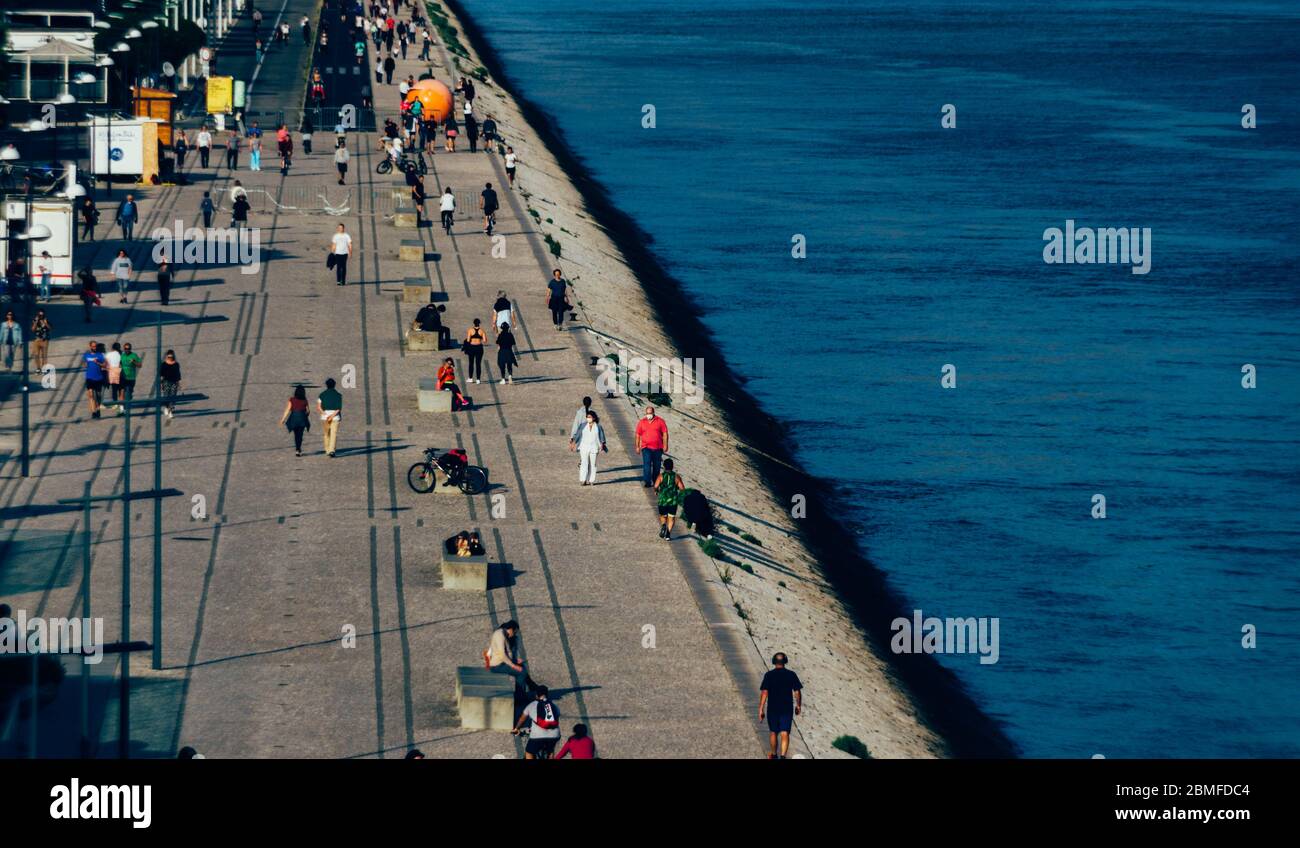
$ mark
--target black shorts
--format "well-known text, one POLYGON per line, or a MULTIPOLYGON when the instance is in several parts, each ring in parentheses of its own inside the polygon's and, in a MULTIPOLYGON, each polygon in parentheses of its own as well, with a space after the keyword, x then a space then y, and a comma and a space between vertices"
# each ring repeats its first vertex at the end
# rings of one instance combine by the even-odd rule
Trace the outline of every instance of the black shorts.
POLYGON ((102 391, 105 384, 105 380, 94 380, 87 378, 85 381, 85 390, 97 392, 102 391))
POLYGON ((658 510, 660 516, 677 516, 678 505, 659 505, 658 510))
POLYGON ((544 753, 548 757, 552 755, 558 740, 554 738, 546 739, 540 739, 530 738, 526 745, 525 751, 536 756, 544 753))
POLYGON ((509 176, 513 177, 516 172, 516 168, 506 168, 505 170, 509 176))
POLYGON ((792 727, 793 717, 793 713, 777 713, 769 712, 767 718, 769 729, 772 733, 790 732, 792 727))
POLYGON ((121 378, 120 383, 123 390, 133 392, 136 384, 136 379, 131 379, 121 378))
POLYGON ((494 208, 486 208, 482 211, 485 217, 490 217, 494 215, 498 208, 492 207, 494 208))

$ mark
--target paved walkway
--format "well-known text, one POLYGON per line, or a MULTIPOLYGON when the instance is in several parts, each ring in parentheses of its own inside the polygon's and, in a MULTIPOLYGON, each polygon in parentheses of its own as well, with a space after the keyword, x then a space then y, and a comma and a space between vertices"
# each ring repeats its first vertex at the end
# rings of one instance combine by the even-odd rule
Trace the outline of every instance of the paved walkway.
MULTIPOLYGON (((750 693, 736 691, 700 605, 673 549, 694 541, 661 542, 630 448, 626 403, 597 401, 611 442, 595 489, 577 486, 577 457, 567 451, 567 429, 583 394, 594 394, 585 333, 553 331, 544 303, 548 258, 520 203, 509 197, 497 220, 508 249, 501 259, 473 220, 461 221, 449 239, 439 229, 397 230, 388 219, 391 177, 375 175, 374 135, 349 137, 353 155, 349 189, 336 189, 328 133, 282 177, 268 143, 260 173, 226 171, 220 149, 206 173, 187 163, 193 185, 142 190, 143 231, 197 222, 202 190, 225 190, 236 177, 253 193, 265 260, 259 273, 245 276, 235 266, 182 268, 165 321, 163 343, 178 353, 188 390, 206 395, 165 425, 163 485, 186 493, 165 503, 164 669, 150 671, 147 653, 133 658, 132 745, 136 755, 169 756, 184 743, 217 757, 396 757, 414 744, 433 757, 518 755, 520 745, 504 733, 461 730, 452 697, 455 666, 476 663, 494 625, 516 617, 533 676, 552 688, 568 727, 585 720, 605 757, 760 756, 750 693), (477 316, 485 321, 501 287, 514 298, 522 351, 515 385, 464 385, 464 359, 456 352, 462 385, 477 401, 474 412, 437 415, 416 411, 416 381, 435 372, 438 356, 404 352, 400 338, 418 306, 400 302, 400 282, 421 275, 448 295, 446 319, 457 335, 477 316), (312 402, 329 375, 346 386, 338 458, 322 456, 318 428, 308 435, 309 454, 297 459, 279 417, 295 382, 307 382, 312 402), (436 551, 443 538, 465 527, 481 530, 493 561, 508 564, 510 582, 483 595, 441 589, 436 551), (462 447, 491 474, 492 488, 482 496, 416 495, 405 484, 406 469, 429 445, 462 447), (329 235, 341 220, 355 239, 349 287, 337 288, 324 264, 329 235), (415 236, 425 243, 425 263, 398 262, 397 242, 415 236), (303 209, 313 193, 348 211, 340 217, 303 209), (206 501, 206 518, 190 517, 197 495, 206 501), (645 647, 645 626, 654 627, 654 648, 645 647)), ((89 329, 71 298, 52 306, 59 387, 34 394, 33 479, 22 481, 13 456, 0 467, 0 540, 9 540, 0 574, 0 597, 31 615, 80 614, 79 513, 34 509, 79 494, 87 479, 98 496, 115 492, 122 478, 122 419, 89 419, 76 360, 87 339, 130 341, 154 368, 153 322, 160 307, 150 268, 124 307, 109 298, 89 329)), ((92 527, 94 611, 116 639, 120 612, 121 514, 119 505, 97 508, 92 527)), ((253 107, 264 112, 300 106, 301 91, 285 91, 278 82, 309 61, 298 40, 297 19, 316 4, 289 0, 290 46, 272 54, 254 86, 253 107)), ((437 152, 426 180, 431 202, 447 183, 465 190, 506 183, 499 156, 437 152)), ((136 501, 132 526, 133 639, 150 639, 151 506, 136 501)), ((151 486, 153 421, 136 427, 131 479, 137 489, 151 486)), ((116 744, 116 712, 106 681, 95 702, 100 753, 111 756, 116 744)), ((397 114, 397 85, 375 87, 377 112, 397 114)), ((101 277, 118 243, 104 242, 93 257, 101 277)), ((394 79, 423 70, 416 45, 394 79)), ((445 54, 438 49, 432 70, 449 83, 445 54)), ((485 375, 497 376, 491 347, 484 361, 485 375)))

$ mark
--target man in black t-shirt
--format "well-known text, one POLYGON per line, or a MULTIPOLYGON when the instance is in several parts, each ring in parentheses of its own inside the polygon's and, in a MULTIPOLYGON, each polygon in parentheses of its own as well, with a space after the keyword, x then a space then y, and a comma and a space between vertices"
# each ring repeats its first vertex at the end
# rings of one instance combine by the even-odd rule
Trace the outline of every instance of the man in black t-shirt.
POLYGON ((790 731, 793 723, 793 716, 801 714, 802 696, 802 685, 797 675, 785 667, 789 658, 783 653, 779 652, 772 657, 773 669, 767 672, 762 680, 759 710, 760 722, 766 716, 770 733, 771 749, 768 759, 787 758, 790 731), (778 736, 780 745, 778 756, 778 736))
POLYGON ((485 233, 491 235, 494 222, 494 217, 495 213, 499 207, 499 203, 497 195, 490 182, 485 184, 485 189, 481 192, 480 207, 483 211, 484 219, 483 227, 485 233))
POLYGON ((422 307, 417 314, 415 321, 420 330, 427 332, 435 332, 439 334, 439 349, 451 348, 450 330, 442 322, 441 313, 445 312, 445 307, 431 302, 422 307))

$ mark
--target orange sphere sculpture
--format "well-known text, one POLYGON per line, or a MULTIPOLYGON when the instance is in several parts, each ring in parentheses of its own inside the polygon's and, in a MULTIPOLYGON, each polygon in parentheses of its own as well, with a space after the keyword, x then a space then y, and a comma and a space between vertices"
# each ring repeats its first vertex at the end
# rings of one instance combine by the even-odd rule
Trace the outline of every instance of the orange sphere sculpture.
POLYGON ((422 105, 422 112, 425 117, 432 115, 438 122, 442 122, 451 112, 453 107, 453 95, 446 85, 436 80, 430 79, 425 79, 417 82, 408 93, 406 98, 408 102, 419 99, 422 105))

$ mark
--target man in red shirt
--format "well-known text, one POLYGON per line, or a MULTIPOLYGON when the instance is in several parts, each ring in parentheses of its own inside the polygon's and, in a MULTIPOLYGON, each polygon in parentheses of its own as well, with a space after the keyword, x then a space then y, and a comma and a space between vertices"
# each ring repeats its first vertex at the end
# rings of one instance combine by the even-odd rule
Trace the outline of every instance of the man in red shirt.
POLYGON ((638 422, 635 433, 636 441, 636 449, 641 453, 643 472, 643 485, 648 488, 652 486, 655 479, 659 476, 663 454, 668 451, 668 432, 666 424, 663 419, 656 416, 654 407, 647 405, 643 419, 638 422))

